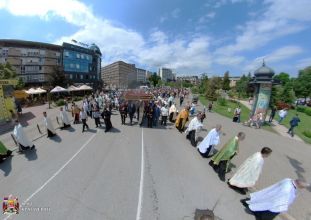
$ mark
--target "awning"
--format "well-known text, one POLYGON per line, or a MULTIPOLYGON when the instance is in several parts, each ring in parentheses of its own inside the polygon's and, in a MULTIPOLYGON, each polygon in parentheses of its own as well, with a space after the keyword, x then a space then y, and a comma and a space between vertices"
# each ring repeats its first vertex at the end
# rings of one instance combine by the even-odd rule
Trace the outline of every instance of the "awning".
POLYGON ((59 86, 57 86, 51 90, 50 93, 55 93, 64 92, 68 92, 68 90, 59 86))

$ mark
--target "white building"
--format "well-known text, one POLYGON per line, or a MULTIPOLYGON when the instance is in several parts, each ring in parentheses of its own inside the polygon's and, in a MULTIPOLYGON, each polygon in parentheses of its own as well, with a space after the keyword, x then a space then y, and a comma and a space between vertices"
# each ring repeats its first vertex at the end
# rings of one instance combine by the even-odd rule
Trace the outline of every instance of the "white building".
POLYGON ((171 69, 162 67, 162 68, 159 69, 158 74, 161 78, 162 81, 166 82, 175 80, 175 76, 172 71, 171 69))
POLYGON ((138 68, 136 68, 137 78, 137 82, 141 82, 142 83, 146 82, 146 70, 138 68))

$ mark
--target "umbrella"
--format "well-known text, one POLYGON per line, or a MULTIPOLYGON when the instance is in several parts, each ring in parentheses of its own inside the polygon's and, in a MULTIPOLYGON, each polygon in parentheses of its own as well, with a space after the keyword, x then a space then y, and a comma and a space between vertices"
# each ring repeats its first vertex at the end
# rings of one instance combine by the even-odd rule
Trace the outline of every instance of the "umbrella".
POLYGON ((39 94, 38 91, 33 88, 31 88, 25 92, 28 94, 39 94))
POLYGON ((68 92, 68 90, 59 86, 57 86, 51 90, 50 93, 55 93, 64 92, 68 92))
POLYGON ((73 91, 77 91, 80 89, 72 85, 68 87, 67 90, 71 92, 73 91))
POLYGON ((38 94, 44 93, 48 92, 47 91, 41 88, 37 88, 36 90, 38 94))
POLYGON ((78 89, 81 90, 93 90, 93 88, 89 86, 85 85, 80 86, 78 89))

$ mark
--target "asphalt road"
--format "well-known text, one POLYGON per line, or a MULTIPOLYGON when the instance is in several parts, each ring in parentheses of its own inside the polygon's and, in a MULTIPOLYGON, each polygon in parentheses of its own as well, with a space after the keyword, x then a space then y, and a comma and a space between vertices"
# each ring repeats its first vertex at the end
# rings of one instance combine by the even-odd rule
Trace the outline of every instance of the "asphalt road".
MULTIPOLYGON (((216 203, 215 214, 221 219, 241 219, 246 220, 255 218, 245 212, 239 200, 245 197, 229 189, 226 183, 220 182, 217 176, 208 165, 209 160, 201 158, 195 149, 191 147, 184 134, 180 134, 170 123, 166 128, 162 127, 150 129, 137 126, 121 125, 119 115, 113 115, 112 122, 114 128, 112 132, 105 133, 103 129, 96 129, 93 120, 89 119, 90 131, 82 133, 82 125, 74 125, 71 131, 57 131, 59 137, 53 140, 43 137, 35 142, 37 148, 36 152, 18 155, 2 164, 0 168, 3 172, 0 182, 1 196, 13 195, 18 196, 20 202, 27 202, 19 215, 12 215, 9 219, 63 219, 102 219, 106 220, 115 219, 144 219, 148 220, 159 219, 170 220, 193 219, 195 209, 212 209, 216 203)), ((218 123, 227 123, 225 118, 209 117, 207 129, 218 123)), ((222 138, 221 145, 241 128, 225 129, 228 134, 222 138)), ((244 161, 240 159, 239 164, 244 161)))

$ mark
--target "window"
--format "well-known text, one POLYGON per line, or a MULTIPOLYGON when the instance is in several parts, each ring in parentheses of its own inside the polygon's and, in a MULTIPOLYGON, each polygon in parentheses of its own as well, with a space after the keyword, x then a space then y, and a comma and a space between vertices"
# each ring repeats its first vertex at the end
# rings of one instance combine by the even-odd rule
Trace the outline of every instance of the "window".
POLYGON ((76 68, 79 69, 80 69, 80 65, 78 64, 76 64, 76 68))
POLYGON ((81 73, 80 77, 81 81, 83 79, 83 75, 81 73))
POLYGON ((71 63, 70 66, 70 68, 74 68, 74 64, 71 63))
POLYGON ((42 66, 39 66, 39 70, 42 70, 42 66))
POLYGON ((76 58, 80 59, 78 58, 80 58, 80 54, 78 52, 76 55, 76 58))
POLYGON ((73 74, 69 74, 69 78, 72 79, 73 79, 73 74))
POLYGON ((84 59, 84 54, 81 54, 81 59, 84 59))

